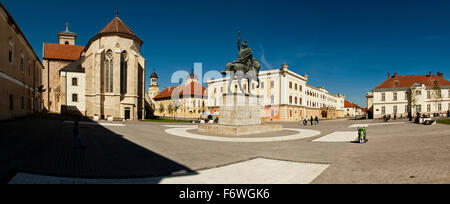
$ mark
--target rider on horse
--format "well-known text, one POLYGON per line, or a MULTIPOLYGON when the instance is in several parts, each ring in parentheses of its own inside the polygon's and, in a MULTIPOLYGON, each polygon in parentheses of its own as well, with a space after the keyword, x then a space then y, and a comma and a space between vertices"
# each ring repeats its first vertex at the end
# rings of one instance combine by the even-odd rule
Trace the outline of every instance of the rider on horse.
MULTIPOLYGON (((226 71, 222 74, 226 75, 229 71, 231 76, 229 83, 229 92, 231 92, 230 86, 236 75, 238 79, 238 84, 243 92, 240 80, 243 77, 239 74, 244 74, 248 80, 250 85, 252 79, 258 82, 257 88, 259 88, 259 84, 260 84, 258 75, 261 67, 261 65, 258 60, 253 58, 253 52, 251 48, 248 48, 248 44, 246 40, 241 44, 240 32, 239 31, 238 46, 239 52, 238 59, 232 63, 228 63, 226 67, 226 71)), ((249 84, 248 89, 250 93, 250 86, 249 84)))

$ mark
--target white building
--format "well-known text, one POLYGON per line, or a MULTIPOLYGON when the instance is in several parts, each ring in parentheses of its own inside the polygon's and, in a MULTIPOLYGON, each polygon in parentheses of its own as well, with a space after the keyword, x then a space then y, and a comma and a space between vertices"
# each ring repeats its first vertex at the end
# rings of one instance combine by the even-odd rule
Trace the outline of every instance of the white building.
POLYGON ((430 114, 438 113, 443 114, 450 110, 450 81, 444 79, 444 74, 439 72, 435 76, 431 72, 427 75, 418 75, 400 76, 396 73, 392 76, 388 75, 388 79, 375 88, 371 94, 373 95, 373 110, 374 118, 380 118, 386 115, 394 115, 407 117, 410 110, 413 116, 415 113, 430 114), (408 97, 409 90, 413 90, 411 97, 408 97), (407 104, 412 104, 411 111, 407 104))
POLYGON ((362 116, 363 114, 362 108, 357 105, 350 102, 346 100, 345 103, 344 107, 345 109, 344 111, 345 117, 353 117, 362 116))
MULTIPOLYGON (((307 84, 308 79, 307 75, 300 75, 288 69, 289 65, 283 65, 281 69, 262 71, 259 73, 260 85, 257 89, 257 82, 250 83, 250 88, 253 94, 264 96, 265 114, 265 119, 269 120, 290 121, 294 121, 299 120, 305 117, 334 118, 344 117, 344 105, 345 97, 340 94, 336 95, 330 93, 323 87, 318 88, 307 84)), ((211 112, 220 112, 220 107, 222 104, 223 94, 227 93, 228 87, 228 83, 229 77, 207 81, 208 91, 208 106, 211 112)), ((237 82, 235 79, 232 89, 233 92, 240 92, 237 86, 237 82)), ((245 90, 249 87, 247 80, 243 80, 243 87, 245 90)))
POLYGON ((85 91, 86 89, 85 70, 78 66, 69 66, 60 70, 61 87, 67 89, 60 92, 65 93, 64 99, 66 97, 65 104, 61 105, 67 110, 62 110, 67 113, 73 113, 77 114, 86 115, 86 96, 85 98, 86 93, 85 91))

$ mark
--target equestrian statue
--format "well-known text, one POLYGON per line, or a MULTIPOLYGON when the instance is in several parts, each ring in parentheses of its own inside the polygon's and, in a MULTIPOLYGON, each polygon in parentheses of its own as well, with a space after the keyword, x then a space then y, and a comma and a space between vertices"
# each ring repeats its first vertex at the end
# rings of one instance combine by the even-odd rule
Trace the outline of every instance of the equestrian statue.
POLYGON ((251 90, 251 85, 253 80, 257 82, 257 89, 260 85, 259 77, 259 73, 261 65, 257 59, 253 58, 253 52, 251 48, 248 48, 248 44, 246 40, 241 44, 241 39, 239 31, 238 46, 239 52, 238 59, 232 63, 227 63, 226 70, 223 74, 225 75, 229 74, 230 76, 228 87, 228 93, 230 94, 232 93, 231 86, 234 80, 237 78, 237 83, 242 93, 246 93, 242 86, 242 79, 247 79, 248 83, 247 90, 250 95, 252 95, 251 90))

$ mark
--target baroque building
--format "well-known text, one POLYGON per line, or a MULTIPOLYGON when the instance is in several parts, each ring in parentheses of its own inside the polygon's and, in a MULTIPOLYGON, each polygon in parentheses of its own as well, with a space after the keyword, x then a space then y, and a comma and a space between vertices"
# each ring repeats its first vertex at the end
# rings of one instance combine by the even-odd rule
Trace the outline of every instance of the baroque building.
POLYGON ((435 76, 431 72, 426 75, 408 75, 402 76, 395 73, 392 77, 389 73, 386 80, 372 90, 366 97, 368 100, 369 110, 373 108, 373 118, 381 118, 385 115, 394 115, 406 117, 410 114, 414 116, 416 113, 427 114, 444 114, 450 110, 450 82, 444 78, 444 74, 439 72, 435 76))
MULTIPOLYGON (((288 65, 282 65, 281 69, 266 70, 259 73, 260 87, 257 87, 257 82, 250 84, 245 79, 242 83, 245 89, 250 88, 253 94, 262 95, 265 108, 265 119, 277 121, 298 121, 306 117, 333 118, 340 118, 344 117, 344 102, 345 98, 342 94, 335 95, 330 93, 323 87, 315 87, 307 84, 309 75, 300 75, 290 70, 288 65)), ((207 81, 208 89, 208 106, 211 112, 220 112, 220 107, 222 104, 223 96, 227 91, 229 78, 222 78, 207 81)), ((240 92, 237 86, 237 79, 232 84, 232 89, 235 93, 240 92)))
MULTIPOLYGON (((198 78, 194 73, 189 74, 184 83, 178 86, 174 87, 169 87, 165 89, 154 97, 153 98, 155 105, 155 115, 161 117, 171 117, 191 119, 195 119, 199 118, 202 114, 208 111, 207 104, 208 90, 202 85, 198 82, 198 78)), ((154 86, 150 85, 149 91, 149 95, 155 94, 159 89, 154 86)), ((156 73, 152 74, 151 83, 157 86, 157 78, 156 73)))

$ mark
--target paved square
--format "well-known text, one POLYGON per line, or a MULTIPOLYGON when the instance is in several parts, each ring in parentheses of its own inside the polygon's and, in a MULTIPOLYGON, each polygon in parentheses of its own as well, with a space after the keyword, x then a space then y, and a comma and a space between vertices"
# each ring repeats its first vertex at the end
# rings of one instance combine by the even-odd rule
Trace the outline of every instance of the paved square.
POLYGON ((374 126, 379 126, 396 125, 405 124, 405 122, 386 122, 382 123, 378 123, 362 124, 354 124, 348 127, 351 128, 365 127, 374 126))
MULTIPOLYGON (((319 126, 302 126, 297 123, 282 123, 286 129, 296 129, 320 132, 319 135, 287 141, 247 142, 235 142, 204 140, 170 135, 167 130, 191 124, 133 122, 117 123, 103 122, 81 123, 80 134, 84 142, 88 147, 84 150, 73 149, 72 124, 61 120, 47 120, 35 118, 28 118, 20 120, 0 123, 0 131, 4 134, 0 135, 0 183, 35 183, 228 183, 306 183, 350 183, 450 183, 450 129, 448 125, 438 124, 431 126, 418 125, 405 121, 386 123, 369 120, 340 120, 322 121, 319 126), (367 131, 369 142, 365 144, 355 144, 348 142, 357 138, 357 130, 348 127, 360 124, 368 124, 367 131)), ((283 137, 287 135, 274 135, 273 133, 253 136, 249 139, 268 137, 283 137)), ((285 134, 291 134, 296 132, 289 131, 285 134)))
POLYGON ((120 184, 309 184, 326 169, 330 165, 322 164, 302 163, 259 158, 251 160, 216 168, 201 171, 194 173, 184 175, 152 178, 128 179, 75 179, 35 175, 20 173, 15 176, 8 184, 70 184, 75 183, 88 184, 92 183, 99 184, 117 183, 120 184))
POLYGON ((340 132, 335 132, 325 136, 319 138, 315 140, 312 141, 314 142, 347 142, 356 141, 356 140, 358 137, 358 132, 356 131, 338 131, 340 132))

